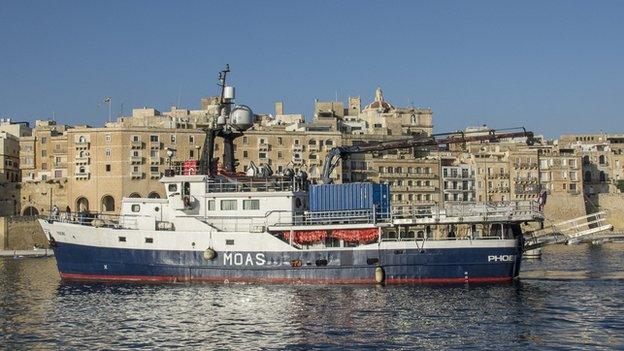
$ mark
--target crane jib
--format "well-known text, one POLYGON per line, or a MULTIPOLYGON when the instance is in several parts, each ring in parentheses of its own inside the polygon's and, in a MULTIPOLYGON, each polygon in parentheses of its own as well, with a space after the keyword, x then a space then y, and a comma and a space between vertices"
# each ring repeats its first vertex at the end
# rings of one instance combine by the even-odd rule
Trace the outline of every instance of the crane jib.
POLYGON ((328 153, 325 160, 321 177, 322 182, 326 184, 332 183, 331 174, 338 164, 340 160, 353 154, 419 147, 446 145, 480 141, 487 141, 494 142, 502 139, 515 138, 527 138, 526 143, 532 146, 533 142, 534 134, 522 127, 518 128, 503 129, 498 131, 493 129, 470 132, 454 132, 450 133, 436 134, 429 136, 421 134, 408 139, 404 139, 389 141, 375 142, 364 144, 349 146, 341 146, 332 148, 328 153), (515 129, 519 131, 510 131, 515 129), (499 132, 501 131, 508 131, 510 132, 499 132))

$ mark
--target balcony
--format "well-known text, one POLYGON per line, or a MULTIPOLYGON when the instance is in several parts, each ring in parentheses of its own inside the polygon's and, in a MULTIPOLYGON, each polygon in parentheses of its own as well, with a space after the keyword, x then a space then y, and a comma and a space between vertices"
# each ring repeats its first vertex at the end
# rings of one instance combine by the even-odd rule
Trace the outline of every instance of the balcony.
POLYGON ((489 178, 494 179, 498 179, 509 178, 509 173, 496 173, 488 175, 489 178))
POLYGON ((89 164, 90 158, 91 157, 84 156, 82 157, 76 157, 75 159, 75 163, 80 165, 84 165, 89 164))
POLYGON ((139 171, 132 171, 131 174, 131 178, 134 179, 142 179, 143 177, 143 172, 139 171))
POLYGON ((270 151, 270 145, 267 143, 259 143, 258 148, 259 151, 270 151))
POLYGON ((150 178, 153 179, 160 179, 162 175, 160 172, 156 172, 152 171, 150 173, 150 178))
POLYGON ((75 148, 79 150, 82 149, 88 149, 90 147, 90 143, 87 141, 76 141, 75 144, 75 148))
POLYGON ((301 158, 293 158, 292 160, 293 164, 298 165, 304 164, 303 163, 303 159, 301 158))
POLYGON ((161 149, 162 145, 162 143, 158 141, 150 141, 150 149, 161 149))
POLYGON ((143 148, 143 143, 139 140, 132 140, 131 143, 131 148, 134 149, 139 149, 143 148))
POLYGON ((152 157, 154 156, 150 157, 150 164, 155 165, 157 165, 161 164, 161 158, 159 157, 152 157))
POLYGON ((303 152, 304 150, 304 146, 300 144, 293 144, 292 149, 295 152, 303 152))
POLYGON ((139 156, 131 156, 131 163, 134 164, 142 164, 143 162, 143 157, 139 156))
POLYGON ((534 162, 526 163, 526 162, 524 163, 514 164, 516 168, 525 169, 536 169, 538 168, 538 164, 534 162))
POLYGON ((83 172, 76 172, 74 178, 78 180, 88 180, 90 177, 90 172, 86 172, 87 171, 83 172))

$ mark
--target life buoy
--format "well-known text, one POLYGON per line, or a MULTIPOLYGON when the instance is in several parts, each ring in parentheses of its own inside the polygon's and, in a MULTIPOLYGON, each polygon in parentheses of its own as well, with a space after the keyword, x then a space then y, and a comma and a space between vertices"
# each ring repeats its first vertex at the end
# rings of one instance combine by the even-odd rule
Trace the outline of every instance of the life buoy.
POLYGON ((190 167, 192 168, 189 168, 188 174, 191 175, 195 175, 196 173, 196 171, 195 167, 190 167))

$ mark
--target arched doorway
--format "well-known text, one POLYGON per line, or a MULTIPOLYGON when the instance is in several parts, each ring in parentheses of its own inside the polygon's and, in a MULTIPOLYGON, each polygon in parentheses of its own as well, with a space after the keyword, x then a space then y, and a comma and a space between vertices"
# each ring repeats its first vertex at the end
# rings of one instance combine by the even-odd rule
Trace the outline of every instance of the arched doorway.
POLYGON ((113 197, 109 195, 106 195, 102 197, 101 202, 101 208, 103 212, 111 212, 115 211, 115 201, 113 197))
POLYGON ((141 198, 141 195, 138 193, 131 193, 129 196, 129 198, 141 198))
POLYGON ((149 192, 148 198, 156 199, 160 199, 162 197, 156 192, 151 192, 150 194, 149 192))
POLYGON ((37 216, 39 215, 39 211, 34 207, 32 206, 28 206, 22 212, 24 216, 37 216))
POLYGON ((81 197, 76 200, 76 208, 78 212, 82 212, 89 211, 89 203, 88 199, 84 197, 81 197))

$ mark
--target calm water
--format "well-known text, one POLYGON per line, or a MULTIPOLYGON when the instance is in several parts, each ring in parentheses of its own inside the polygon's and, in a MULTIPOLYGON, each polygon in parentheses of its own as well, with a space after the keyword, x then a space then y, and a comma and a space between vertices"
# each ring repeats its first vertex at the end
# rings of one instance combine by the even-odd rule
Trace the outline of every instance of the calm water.
POLYGON ((60 282, 53 259, 0 260, 0 348, 9 349, 143 348, 244 349, 378 348, 389 349, 486 349, 521 348, 624 349, 624 244, 602 246, 562 246, 549 248, 541 261, 526 261, 522 271, 526 277, 516 284, 455 286, 387 286, 209 285, 166 284, 162 285, 102 284, 73 284, 60 282))

